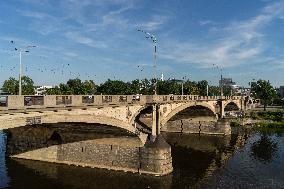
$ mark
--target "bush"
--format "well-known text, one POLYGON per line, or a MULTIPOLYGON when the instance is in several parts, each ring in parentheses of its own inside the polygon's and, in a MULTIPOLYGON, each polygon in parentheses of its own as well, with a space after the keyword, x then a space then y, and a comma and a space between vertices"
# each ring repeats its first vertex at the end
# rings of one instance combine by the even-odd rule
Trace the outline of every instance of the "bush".
POLYGON ((284 120, 284 112, 277 111, 279 112, 251 112, 251 118, 254 119, 258 119, 271 120, 273 121, 280 122, 284 120))

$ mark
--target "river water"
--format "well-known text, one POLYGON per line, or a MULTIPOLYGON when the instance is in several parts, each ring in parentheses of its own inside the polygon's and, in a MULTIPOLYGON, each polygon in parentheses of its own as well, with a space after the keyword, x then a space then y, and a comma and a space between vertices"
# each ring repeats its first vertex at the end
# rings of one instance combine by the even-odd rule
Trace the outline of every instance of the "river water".
POLYGON ((5 136, 0 130, 0 188, 27 189, 47 189, 51 188, 56 189, 75 189, 84 188, 108 189, 113 188, 120 189, 125 188, 129 189, 156 188, 166 189, 175 188, 284 188, 284 133, 252 131, 245 131, 235 132, 230 136, 224 137, 216 136, 194 135, 175 133, 170 133, 164 134, 164 137, 172 147, 174 173, 163 177, 157 177, 97 169, 84 168, 73 166, 61 165, 34 161, 5 158, 5 136))

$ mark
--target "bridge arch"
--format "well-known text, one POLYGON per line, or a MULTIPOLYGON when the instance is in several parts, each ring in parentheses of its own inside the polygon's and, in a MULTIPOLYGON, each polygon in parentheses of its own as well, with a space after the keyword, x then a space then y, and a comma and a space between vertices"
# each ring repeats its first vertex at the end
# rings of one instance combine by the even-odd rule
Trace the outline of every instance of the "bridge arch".
MULTIPOLYGON (((7 116, 7 121, 5 121, 4 119, 4 125, 1 126, 6 129, 19 127, 33 125, 42 124, 46 124, 69 123, 78 123, 97 124, 106 125, 119 128, 137 136, 143 143, 146 141, 147 135, 137 130, 134 125, 131 124, 127 121, 120 120, 112 117, 95 115, 87 113, 83 114, 62 113, 58 113, 54 114, 46 112, 42 112, 42 113, 36 115, 34 118, 40 119, 40 122, 36 121, 27 123, 27 119, 31 118, 28 113, 26 116, 18 118, 17 114, 13 115, 7 116), (9 120, 17 120, 15 121, 8 121, 9 120)), ((55 133, 53 137, 54 138, 58 137, 56 133, 55 133)))
POLYGON ((106 125, 119 128, 127 131, 137 136, 142 140, 140 141, 144 141, 144 135, 141 139, 141 137, 143 134, 136 129, 135 126, 127 122, 111 117, 106 116, 102 116, 86 114, 64 114, 60 115, 46 115, 42 116, 42 121, 43 125, 44 123, 48 124, 49 123, 53 124, 60 123, 84 123, 97 124, 106 125))
POLYGON ((142 107, 131 116, 130 123, 134 123, 135 121, 135 120, 140 113, 145 110, 149 108, 153 108, 153 107, 149 105, 150 106, 144 106, 142 107))
POLYGON ((235 109, 233 110, 241 110, 242 109, 241 104, 235 101, 231 100, 230 101, 226 101, 224 104, 224 110, 227 111, 226 109, 230 108, 228 107, 231 106, 235 109))
POLYGON ((163 126, 174 116, 184 110, 188 108, 195 107, 193 106, 198 106, 203 107, 209 110, 215 115, 216 115, 217 111, 216 113, 216 108, 212 105, 208 103, 204 102, 197 102, 195 103, 186 103, 174 109, 167 115, 161 119, 161 126, 163 126))

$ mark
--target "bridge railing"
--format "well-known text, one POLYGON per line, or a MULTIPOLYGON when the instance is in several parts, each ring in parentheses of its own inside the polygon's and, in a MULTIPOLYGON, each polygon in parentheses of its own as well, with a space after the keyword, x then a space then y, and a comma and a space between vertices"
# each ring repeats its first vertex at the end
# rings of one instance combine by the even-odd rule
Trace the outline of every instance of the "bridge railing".
POLYGON ((7 107, 8 105, 8 96, 0 96, 0 107, 7 107))
POLYGON ((188 101, 205 100, 234 99, 232 100, 242 99, 242 96, 209 96, 187 95, 59 95, 37 96, 25 96, 9 95, 7 96, 0 96, 0 110, 8 110, 44 108, 68 107, 95 106, 113 105, 128 104, 143 104, 156 102, 157 103, 164 103, 179 102, 188 101))

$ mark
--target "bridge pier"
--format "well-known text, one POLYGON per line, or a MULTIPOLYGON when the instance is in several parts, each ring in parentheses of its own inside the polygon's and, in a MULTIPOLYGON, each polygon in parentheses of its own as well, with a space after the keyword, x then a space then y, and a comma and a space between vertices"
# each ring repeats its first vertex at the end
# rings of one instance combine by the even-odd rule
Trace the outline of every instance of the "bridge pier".
POLYGON ((159 176, 168 174, 172 172, 173 170, 172 161, 171 150, 171 146, 166 142, 161 134, 160 134, 156 136, 154 141, 149 140, 141 150, 140 159, 140 172, 142 173, 151 174, 159 176))
POLYGON ((220 102, 220 118, 224 118, 225 116, 225 107, 224 102, 222 99, 220 102))
POLYGON ((153 137, 155 137, 160 134, 160 124, 161 126, 160 117, 160 109, 159 105, 155 104, 151 107, 153 107, 152 118, 152 133, 151 133, 153 137))
POLYGON ((157 104, 153 104, 152 107, 153 107, 152 116, 152 130, 150 138, 141 149, 140 160, 140 171, 138 172, 149 174, 153 174, 158 176, 161 175, 165 175, 171 173, 173 170, 172 164, 171 147, 164 139, 162 135, 160 133, 160 129, 161 125, 160 120, 161 115, 160 110, 160 106, 157 104))

